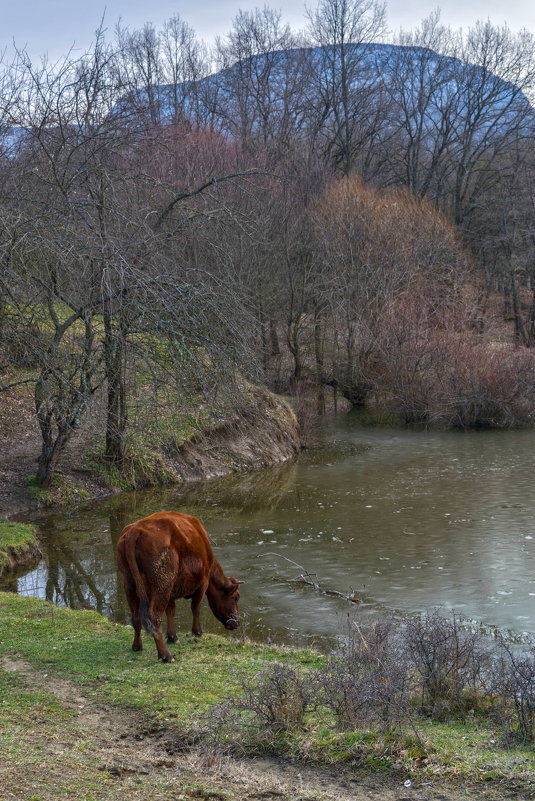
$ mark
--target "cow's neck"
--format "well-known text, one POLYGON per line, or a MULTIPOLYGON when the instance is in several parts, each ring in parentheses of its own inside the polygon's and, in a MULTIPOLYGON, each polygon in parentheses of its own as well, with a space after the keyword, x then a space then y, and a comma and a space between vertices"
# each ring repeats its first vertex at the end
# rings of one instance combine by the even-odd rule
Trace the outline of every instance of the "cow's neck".
POLYGON ((210 575, 210 585, 212 585, 216 588, 220 588, 224 585, 226 581, 226 577, 220 564, 215 558, 211 568, 210 575))

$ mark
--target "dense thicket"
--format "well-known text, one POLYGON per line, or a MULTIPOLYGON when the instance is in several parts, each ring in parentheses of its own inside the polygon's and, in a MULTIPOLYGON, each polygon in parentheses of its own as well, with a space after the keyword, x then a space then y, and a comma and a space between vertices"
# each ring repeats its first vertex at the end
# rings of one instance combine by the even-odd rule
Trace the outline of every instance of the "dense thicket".
POLYGON ((43 435, 37 482, 46 487, 67 444, 97 393, 107 398, 102 438, 106 460, 121 467, 138 408, 150 403, 153 415, 169 387, 191 407, 236 401, 236 376, 252 371, 279 391, 316 385, 320 410, 325 386, 332 386, 356 406, 372 402, 406 421, 438 421, 447 425, 504 425, 533 422, 534 362, 524 350, 535 344, 535 267, 532 215, 535 53, 533 36, 483 24, 461 34, 442 27, 436 15, 389 45, 379 43, 385 31, 384 8, 373 0, 322 0, 308 15, 307 32, 295 35, 270 8, 237 14, 232 30, 210 51, 177 16, 157 32, 150 24, 135 32, 120 26, 110 42, 99 32, 92 50, 81 58, 34 66, 23 51, 2 71, 0 98, 0 314, 5 389, 21 381, 34 384, 36 417, 43 435), (501 343, 489 342, 486 308, 500 291, 514 326, 501 343))

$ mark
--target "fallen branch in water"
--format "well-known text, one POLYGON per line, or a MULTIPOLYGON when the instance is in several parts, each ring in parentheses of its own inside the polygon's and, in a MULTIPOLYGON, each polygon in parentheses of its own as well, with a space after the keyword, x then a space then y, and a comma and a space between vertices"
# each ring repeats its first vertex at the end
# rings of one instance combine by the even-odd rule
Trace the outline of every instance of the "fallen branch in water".
POLYGON ((322 594, 340 597, 350 602, 355 603, 361 602, 361 598, 355 595, 354 593, 350 595, 339 591, 323 588, 317 580, 316 574, 311 574, 301 565, 279 553, 273 552, 268 552, 257 556, 264 556, 273 555, 284 559, 298 569, 302 571, 301 575, 296 579, 286 579, 277 577, 273 577, 272 581, 279 581, 291 584, 304 584, 311 587, 316 591, 322 594))

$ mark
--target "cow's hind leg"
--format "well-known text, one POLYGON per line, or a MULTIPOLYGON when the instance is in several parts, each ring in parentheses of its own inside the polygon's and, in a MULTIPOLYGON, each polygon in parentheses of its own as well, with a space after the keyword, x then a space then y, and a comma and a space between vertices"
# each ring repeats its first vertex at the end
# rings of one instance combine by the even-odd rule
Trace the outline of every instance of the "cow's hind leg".
POLYGON ((138 614, 137 616, 132 615, 132 623, 134 630, 134 640, 132 646, 132 651, 138 652, 143 650, 143 646, 141 638, 141 622, 138 614))
POLYGON ((141 630, 140 603, 139 598, 135 589, 135 584, 125 583, 125 592, 131 612, 131 622, 134 629, 134 640, 132 646, 132 651, 141 651, 143 648, 141 637, 141 630))
POLYGON ((159 552, 154 554, 146 567, 145 572, 147 583, 151 590, 151 597, 147 617, 148 624, 147 629, 154 639, 157 649, 159 659, 165 662, 170 662, 174 661, 165 644, 160 626, 162 618, 173 598, 174 581, 178 565, 178 557, 171 549, 166 547, 159 552))
POLYGON ((166 597, 160 598, 157 604, 151 605, 149 616, 150 618, 150 632, 154 639, 157 649, 159 659, 165 662, 173 662, 174 659, 165 645, 163 635, 160 627, 163 614, 168 607, 170 592, 166 597))
POLYGON ((158 653, 158 659, 164 662, 169 663, 175 661, 165 645, 163 637, 161 630, 158 630, 153 636, 155 641, 158 653))
POLYGON ((167 627, 167 643, 176 643, 177 641, 176 631, 174 619, 175 613, 175 603, 174 599, 171 599, 168 604, 166 609, 167 627))

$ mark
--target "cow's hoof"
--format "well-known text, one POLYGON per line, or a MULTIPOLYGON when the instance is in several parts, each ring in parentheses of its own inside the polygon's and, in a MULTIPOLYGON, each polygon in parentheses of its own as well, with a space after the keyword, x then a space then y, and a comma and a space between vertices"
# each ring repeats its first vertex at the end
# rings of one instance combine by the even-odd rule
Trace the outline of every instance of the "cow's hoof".
POLYGON ((202 635, 202 630, 192 630, 192 634, 197 637, 203 636, 202 635))
POLYGON ((177 636, 168 634, 166 640, 167 638, 167 643, 173 644, 177 642, 177 636))
POLYGON ((167 663, 171 663, 175 661, 174 657, 170 655, 159 655, 158 660, 167 663))
POLYGON ((140 645, 132 645, 132 649, 134 652, 138 652, 143 650, 142 646, 140 645))

